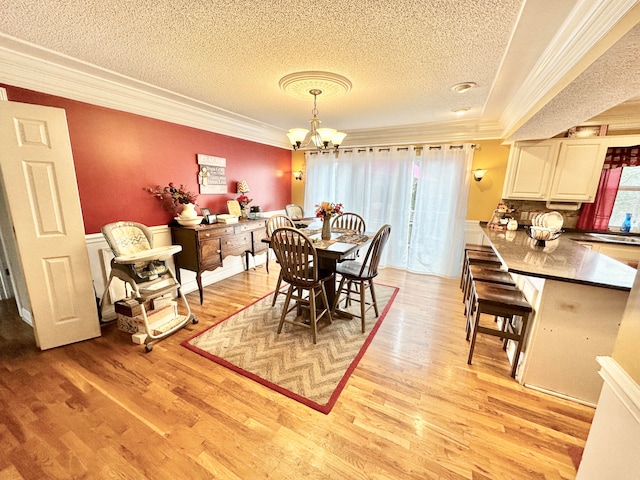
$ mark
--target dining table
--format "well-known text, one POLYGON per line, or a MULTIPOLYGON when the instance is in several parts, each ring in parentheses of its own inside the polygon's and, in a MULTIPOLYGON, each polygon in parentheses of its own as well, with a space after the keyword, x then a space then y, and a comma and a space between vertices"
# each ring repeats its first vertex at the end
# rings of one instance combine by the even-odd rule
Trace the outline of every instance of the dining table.
MULTIPOLYGON (((322 240, 321 236, 322 224, 320 221, 315 219, 304 219, 297 221, 300 231, 309 237, 312 241, 317 253, 319 274, 322 277, 331 275, 331 278, 325 283, 327 296, 330 305, 333 305, 337 294, 336 287, 336 273, 338 264, 368 244, 374 236, 366 233, 361 234, 352 230, 340 229, 336 228, 331 230, 331 240, 322 240)), ((269 245, 271 241, 269 237, 261 240, 269 245)))

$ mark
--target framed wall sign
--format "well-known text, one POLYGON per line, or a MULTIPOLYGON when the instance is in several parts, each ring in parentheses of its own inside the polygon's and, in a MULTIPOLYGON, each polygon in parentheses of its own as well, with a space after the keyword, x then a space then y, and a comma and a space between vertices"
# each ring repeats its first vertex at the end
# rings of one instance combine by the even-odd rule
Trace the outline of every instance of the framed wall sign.
POLYGON ((198 182, 200 186, 200 194, 224 194, 228 193, 226 177, 226 158, 218 157, 202 154, 197 154, 197 160, 199 167, 198 178, 198 182))

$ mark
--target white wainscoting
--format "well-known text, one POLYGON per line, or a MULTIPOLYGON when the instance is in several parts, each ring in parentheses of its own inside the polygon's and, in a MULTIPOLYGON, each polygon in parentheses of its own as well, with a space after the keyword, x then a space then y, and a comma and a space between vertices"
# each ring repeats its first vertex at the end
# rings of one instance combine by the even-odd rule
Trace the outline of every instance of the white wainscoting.
POLYGON ((640 457, 639 453, 640 437, 640 387, 612 357, 596 357, 601 367, 600 376, 605 380, 577 475, 575 480, 635 480, 640 478, 640 457))
MULTIPOLYGON (((105 250, 110 252, 110 248, 102 234, 90 234, 85 236, 93 282, 97 297, 101 298, 110 272, 109 264, 111 256, 107 257, 105 250)), ((202 284, 206 286, 244 271, 244 258, 239 256, 229 256, 224 259, 223 266, 213 271, 207 271, 202 274, 202 284)), ((109 288, 111 294, 116 296, 112 299, 108 295, 104 311, 105 318, 111 318, 114 314, 112 303, 126 295, 121 280, 114 280, 115 286, 109 288)), ((169 226, 155 226, 150 228, 154 236, 154 246, 162 246, 171 245, 171 232, 169 226)), ((189 293, 198 289, 195 272, 181 270, 181 281, 183 293, 189 293)), ((249 268, 266 263, 266 252, 253 257, 249 255, 249 268)), ((170 261, 172 269, 175 265, 170 261)))
POLYGON ((465 243, 480 245, 487 243, 479 223, 478 221, 473 221, 467 220, 465 226, 465 243))

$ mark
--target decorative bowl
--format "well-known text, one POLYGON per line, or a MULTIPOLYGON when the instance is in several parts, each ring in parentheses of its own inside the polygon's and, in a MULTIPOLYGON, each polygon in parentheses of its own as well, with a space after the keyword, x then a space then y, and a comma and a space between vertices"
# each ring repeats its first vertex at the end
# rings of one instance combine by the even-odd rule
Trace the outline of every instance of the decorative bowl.
POLYGON ((183 218, 179 216, 173 218, 181 225, 184 226, 194 226, 199 224, 202 222, 203 216, 198 216, 190 218, 183 218))
POLYGON ((531 226, 529 227, 525 227, 528 234, 532 239, 536 240, 535 246, 546 246, 546 241, 555 240, 560 237, 563 231, 559 229, 554 227, 549 227, 531 226))

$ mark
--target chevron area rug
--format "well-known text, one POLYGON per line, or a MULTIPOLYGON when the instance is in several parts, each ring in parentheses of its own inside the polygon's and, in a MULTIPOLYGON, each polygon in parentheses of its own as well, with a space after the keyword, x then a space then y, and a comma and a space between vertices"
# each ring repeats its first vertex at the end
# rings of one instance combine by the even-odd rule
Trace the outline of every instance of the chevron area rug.
MULTIPOLYGON (((325 414, 331 411, 349 377, 356 367, 386 315, 399 289, 376 283, 375 288, 380 314, 378 318, 374 318, 373 310, 369 310, 365 333, 361 333, 360 319, 336 318, 331 325, 321 320, 318 325, 317 344, 313 344, 310 329, 285 323, 281 335, 276 333, 285 298, 284 294, 278 295, 276 306, 271 307, 273 293, 248 306, 208 329, 182 342, 183 346, 207 358, 325 414)), ((359 303, 353 302, 347 311, 358 311, 359 303)))

